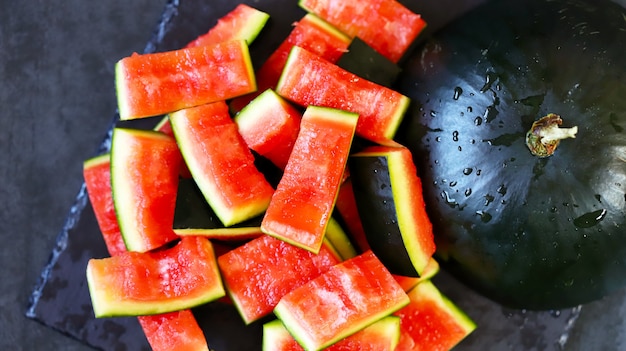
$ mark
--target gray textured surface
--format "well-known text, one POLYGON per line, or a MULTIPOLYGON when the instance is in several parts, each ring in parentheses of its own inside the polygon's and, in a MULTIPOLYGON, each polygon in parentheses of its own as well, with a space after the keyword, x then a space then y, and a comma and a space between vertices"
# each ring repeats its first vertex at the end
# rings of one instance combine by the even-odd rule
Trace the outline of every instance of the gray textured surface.
MULTIPOLYGON (((142 51, 158 19, 165 0, 136 0, 132 1, 110 0, 102 2, 72 0, 51 2, 29 0, 20 2, 2 1, 0 17, 0 104, 4 115, 0 118, 1 178, 0 234, 3 244, 0 250, 0 350, 89 350, 79 343, 24 317, 29 295, 48 256, 67 213, 82 182, 82 161, 93 154, 110 123, 114 110, 113 65, 116 60, 134 51, 142 51)), ((583 308, 564 350, 626 350, 626 293, 621 292, 583 308)), ((626 0, 617 0, 625 6, 626 0)), ((497 347, 506 349, 505 343, 497 347)))
POLYGON ((158 21, 165 0, 121 0, 93 1, 71 0, 59 2, 26 0, 21 2, 3 1, 0 12, 0 105, 2 109, 0 141, 1 152, 0 221, 2 240, 0 269, 0 350, 89 350, 77 342, 24 317, 29 295, 45 263, 82 182, 82 161, 94 153, 111 121, 115 110, 115 95, 113 83, 113 66, 116 60, 134 51, 142 51, 158 21))

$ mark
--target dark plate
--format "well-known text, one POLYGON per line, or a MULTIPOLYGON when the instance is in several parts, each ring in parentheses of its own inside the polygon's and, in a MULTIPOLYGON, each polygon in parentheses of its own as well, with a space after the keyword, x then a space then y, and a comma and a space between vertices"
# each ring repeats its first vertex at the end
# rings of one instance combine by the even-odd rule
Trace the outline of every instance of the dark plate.
MULTIPOLYGON (((66 224, 59 235, 49 263, 42 272, 40 281, 33 293, 26 315, 46 325, 96 348, 107 350, 151 350, 135 318, 94 319, 85 276, 86 262, 93 257, 100 258, 108 255, 90 204, 83 187, 80 191, 67 219, 66 224)), ((546 312, 517 311, 504 308, 476 294, 443 272, 435 278, 436 285, 478 324, 478 329, 459 346, 456 350, 561 350, 580 309, 546 312)), ((217 19, 233 9, 236 4, 230 0, 171 0, 166 6, 159 24, 146 48, 146 52, 164 51, 179 48, 211 27, 217 19)), ((245 326, 232 306, 215 303, 196 308, 194 312, 207 337, 210 347, 215 350, 261 350, 261 322, 245 326)), ((263 0, 245 2, 271 15, 271 21, 250 48, 255 65, 262 63, 289 32, 291 24, 304 15, 296 0, 263 0)), ((427 31, 420 37, 421 41, 441 26, 486 0, 439 0, 435 1, 402 1, 412 10, 423 15, 429 24, 427 31)), ((108 150, 109 139, 103 142, 101 151, 108 150)), ((148 119, 139 123, 155 123, 154 119, 148 119)))

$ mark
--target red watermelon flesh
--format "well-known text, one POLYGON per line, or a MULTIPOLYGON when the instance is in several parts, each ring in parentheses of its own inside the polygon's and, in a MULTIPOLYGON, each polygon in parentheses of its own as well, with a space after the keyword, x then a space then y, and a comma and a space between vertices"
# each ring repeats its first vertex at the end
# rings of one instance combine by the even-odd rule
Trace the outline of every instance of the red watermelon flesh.
POLYGON ((176 311, 193 307, 223 297, 225 294, 211 243, 207 239, 199 237, 184 237, 172 248, 141 253, 129 251, 113 257, 98 259, 90 259, 87 266, 87 279, 94 312, 97 317, 150 315, 176 311))
POLYGON ((261 231, 316 253, 322 244, 327 225, 333 210, 336 197, 343 175, 353 138, 358 116, 352 113, 323 107, 309 107, 303 114, 299 133, 286 167, 261 223, 261 231))
POLYGON ((419 15, 412 12, 396 0, 344 0, 340 2, 333 0, 300 0, 299 5, 309 12, 314 13, 351 37, 358 37, 384 56, 393 62, 398 62, 409 48, 415 39, 426 26, 426 22, 419 15))
POLYGON ((181 109, 232 98, 252 92, 256 90, 256 82, 248 48, 245 40, 234 40, 215 44, 171 51, 145 54, 134 54, 117 62, 116 67, 116 86, 119 114, 121 120, 140 118, 170 113, 181 109))
POLYGON ((268 89, 256 98, 234 117, 239 131, 249 148, 266 158, 279 168, 284 169, 287 163, 300 129, 301 113, 293 106, 278 95, 273 90, 268 89))
POLYGON ((329 346, 340 340, 393 313, 409 303, 409 298, 390 273, 371 251, 369 251, 332 267, 323 274, 285 295, 279 302, 274 311, 294 338, 307 350, 319 350, 329 346))
POLYGON ((312 14, 307 14, 298 21, 290 33, 280 45, 261 66, 256 72, 256 76, 258 88, 257 92, 236 98, 230 103, 231 109, 235 111, 239 111, 260 93, 268 89, 274 89, 279 79, 290 52, 293 46, 299 46, 333 63, 338 61, 342 54, 346 52, 351 41, 351 39, 329 24, 312 14))
POLYGON ((153 351, 176 351, 180 350, 191 351, 209 351, 205 336, 198 324, 191 310, 186 309, 179 311, 150 316, 139 316, 138 320, 153 351))
POLYGON ((443 295, 438 290, 431 281, 425 281, 420 283, 408 292, 410 299, 410 304, 396 312, 395 315, 401 317, 401 339, 396 351, 442 351, 451 349, 460 342, 477 327, 463 312, 443 295))
POLYGON ((323 246, 317 255, 267 235, 266 234, 220 256, 218 262, 229 295, 235 304, 245 323, 250 323, 271 313, 280 298, 289 292, 321 274, 340 261, 327 247, 323 246))
POLYGON ((300 47, 294 46, 291 52, 276 88, 278 94, 302 106, 323 106, 353 112, 359 114, 359 119, 357 127, 357 134, 364 138, 375 141, 393 138, 400 123, 409 105, 409 98, 393 90, 362 78, 300 47))
POLYGON ((225 102, 221 101, 182 110, 170 114, 170 121, 180 149, 195 181, 209 204, 223 224, 227 227, 262 214, 268 206, 274 190, 265 177, 255 166, 254 157, 238 130, 237 125, 231 117, 225 102))
POLYGON ((186 47, 193 47, 209 45, 230 40, 241 39, 246 40, 248 45, 252 43, 259 33, 269 18, 269 15, 250 6, 245 4, 239 4, 231 11, 217 21, 216 25, 211 28, 208 32, 198 37, 189 43, 186 47))
POLYGON ((88 195, 97 221, 110 256, 114 256, 127 251, 118 223, 113 201, 111 187, 110 160, 110 154, 107 153, 90 159, 84 162, 83 174, 88 195))
MULTIPOLYGON (((179 311, 149 316, 138 316, 138 320, 151 347, 155 351, 175 351, 183 349, 193 351, 209 351, 205 337, 194 316, 189 309, 179 311)), ((110 154, 104 154, 86 161, 84 167, 84 176, 89 198, 108 250, 111 256, 116 256, 126 252, 124 242, 120 232, 115 214, 110 183, 110 154)))
MULTIPOLYGON (((400 334, 399 325, 399 318, 392 316, 384 318, 328 347, 324 350, 331 351, 394 351, 398 343, 400 334)), ((305 350, 298 343, 289 333, 280 320, 274 320, 263 325, 263 351, 301 351, 305 350)))
POLYGON ((111 185, 117 218, 126 247, 130 251, 144 252, 158 248, 165 244, 174 241, 177 237, 172 230, 178 184, 178 171, 182 162, 178 148, 174 139, 161 133, 143 130, 122 128, 115 128, 113 132, 111 151, 111 185))

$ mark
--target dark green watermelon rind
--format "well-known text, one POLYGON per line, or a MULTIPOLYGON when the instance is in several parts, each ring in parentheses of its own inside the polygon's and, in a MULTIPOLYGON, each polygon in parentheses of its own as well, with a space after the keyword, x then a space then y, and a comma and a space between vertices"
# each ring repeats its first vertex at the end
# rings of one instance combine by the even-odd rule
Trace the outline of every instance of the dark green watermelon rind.
POLYGON ((418 278, 426 266, 429 258, 421 257, 420 246, 408 237, 416 233, 406 233, 400 225, 399 214, 397 210, 399 206, 408 206, 412 204, 398 204, 395 191, 407 191, 407 189, 396 189, 392 177, 393 162, 385 155, 353 154, 349 160, 350 171, 359 213, 368 242, 372 250, 393 274, 418 278))

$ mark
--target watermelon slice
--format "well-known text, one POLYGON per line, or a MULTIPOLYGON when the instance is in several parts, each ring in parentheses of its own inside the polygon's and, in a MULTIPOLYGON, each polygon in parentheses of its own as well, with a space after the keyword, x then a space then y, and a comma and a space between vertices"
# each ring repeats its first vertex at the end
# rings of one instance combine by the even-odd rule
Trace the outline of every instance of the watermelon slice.
POLYGON ((322 243, 328 222, 332 213, 337 194, 343 175, 358 118, 356 114, 329 108, 311 106, 307 108, 302 117, 300 130, 284 173, 273 196, 261 223, 261 228, 263 232, 313 252, 318 252, 322 243))
POLYGON ((353 112, 359 114, 359 121, 357 127, 357 134, 363 138, 375 141, 393 138, 400 123, 409 105, 408 97, 388 88, 364 79, 302 48, 295 46, 291 52, 276 88, 278 94, 302 106, 324 106, 353 112))
POLYGON ((231 117, 226 102, 220 101, 191 108, 180 110, 170 114, 170 121, 179 147, 195 181, 211 207, 224 225, 228 227, 262 214, 266 209, 274 192, 273 188, 255 165, 253 155, 238 131, 238 127, 231 117))
POLYGON ((351 37, 359 37, 381 54, 393 62, 397 62, 402 58, 413 42, 426 26, 426 22, 419 15, 414 13, 397 1, 393 0, 344 0, 340 2, 333 0, 300 0, 299 5, 306 10, 317 15, 351 37))
POLYGON ((372 146, 352 155, 349 160, 349 167, 357 205, 369 246, 393 274, 417 277, 423 273, 435 251, 435 244, 432 226, 427 214, 422 193, 422 185, 412 158, 411 152, 404 146, 372 146))
POLYGON ((437 289, 431 281, 424 281, 408 292, 411 303, 394 314, 401 318, 401 339, 396 351, 411 351, 416 350, 427 351, 450 350, 475 330, 476 326, 474 322, 437 289))
POLYGON ((202 330, 198 324, 191 310, 187 309, 162 314, 147 316, 137 316, 138 320, 153 351, 176 351, 180 350, 191 351, 209 351, 205 336, 202 330))
MULTIPOLYGON (((208 351, 206 339, 190 309, 180 310, 180 311, 148 316, 139 316, 138 320, 150 345, 154 351, 175 351, 180 349, 195 351, 208 351)), ((115 212, 111 193, 110 174, 110 154, 107 153, 90 159, 84 162, 84 173, 85 183, 92 206, 108 250, 111 256, 116 256, 126 252, 124 242, 120 232, 115 212)))
POLYGON ((371 251, 369 251, 332 267, 323 274, 285 295, 273 311, 293 336, 305 350, 321 350, 381 319, 397 311, 409 303, 409 298, 384 266, 371 251))
MULTIPOLYGON (((329 351, 394 351, 399 340, 400 336, 400 318, 393 316, 388 316, 353 334, 325 349, 329 351)), ((302 351, 303 349, 293 337, 289 333, 280 320, 277 319, 263 324, 263 351, 302 351)))
POLYGON ((301 113, 293 106, 269 88, 253 100, 235 116, 235 121, 238 125, 239 131, 249 148, 266 158, 281 169, 285 168, 300 128, 301 113))
POLYGON ((245 4, 239 4, 230 12, 219 19, 215 25, 206 33, 198 37, 189 43, 186 47, 195 47, 208 45, 231 40, 245 40, 249 46, 262 30, 269 18, 268 14, 245 4))
POLYGON ((190 107, 231 98, 256 91, 256 82, 248 48, 245 40, 233 40, 210 45, 164 52, 145 54, 134 54, 117 62, 116 67, 116 87, 120 119, 125 120, 159 115, 190 107))
POLYGON ((321 274, 340 261, 331 250, 323 246, 317 255, 267 235, 263 235, 219 257, 218 262, 228 293, 246 324, 250 323, 271 313, 282 296, 321 274))
POLYGON ((106 153, 92 158, 85 161, 83 165, 83 174, 89 199, 108 251, 111 257, 127 251, 119 226, 112 196, 111 184, 110 161, 110 153, 106 153))
POLYGON ((115 128, 113 132, 111 151, 111 183, 113 199, 119 225, 127 250, 143 252, 158 248, 178 238, 172 229, 178 183, 178 171, 182 161, 175 140, 167 135, 154 131, 120 128, 115 128))
POLYGON ((199 237, 187 237, 180 240, 174 247, 150 252, 140 253, 131 251, 107 258, 89 260, 86 273, 95 317, 133 316, 159 314, 190 308, 223 297, 225 294, 211 243, 207 239, 199 237))
POLYGON ((305 14, 294 26, 291 32, 280 45, 261 66, 256 72, 256 76, 258 87, 257 92, 236 98, 231 102, 230 106, 233 111, 240 111, 261 92, 266 90, 275 88, 288 57, 289 53, 294 46, 299 46, 331 62, 336 62, 347 49, 351 41, 349 37, 337 30, 337 29, 313 14, 305 14))
MULTIPOLYGON (((213 45, 223 42, 234 40, 245 40, 249 46, 256 38, 269 19, 269 15, 245 4, 239 4, 232 11, 221 17, 213 27, 206 33, 198 37, 186 45, 186 47, 193 47, 213 45)), ((166 115, 154 129, 173 136, 173 132, 169 124, 169 120, 166 115)), ((182 176, 190 176, 188 170, 183 169, 182 176)))

